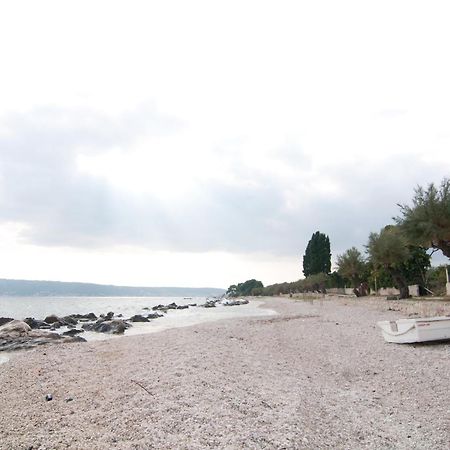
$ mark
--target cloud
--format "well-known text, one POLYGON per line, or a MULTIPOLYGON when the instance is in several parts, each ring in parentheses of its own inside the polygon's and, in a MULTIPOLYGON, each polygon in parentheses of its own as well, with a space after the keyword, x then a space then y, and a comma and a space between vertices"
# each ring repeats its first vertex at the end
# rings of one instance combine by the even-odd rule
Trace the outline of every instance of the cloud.
POLYGON ((177 120, 160 116, 153 107, 144 107, 114 117, 90 110, 78 110, 47 107, 9 116, 3 120, 0 141, 0 221, 20 224, 23 239, 37 245, 82 248, 98 248, 124 245, 182 252, 228 251, 234 253, 266 253, 277 255, 301 255, 312 233, 318 230, 329 234, 334 255, 354 245, 362 247, 370 231, 377 231, 398 213, 397 202, 409 202, 415 185, 439 180, 448 173, 448 166, 405 156, 394 155, 370 162, 364 154, 350 162, 329 161, 307 155, 296 142, 264 150, 259 154, 235 149, 236 141, 230 140, 201 154, 196 153, 195 145, 180 147, 181 124, 177 120), (78 156, 108 155, 116 151, 124 162, 133 156, 144 154, 148 157, 142 176, 152 178, 152 162, 161 170, 156 187, 148 191, 127 190, 110 179, 80 170, 78 156), (165 166, 158 166, 160 148, 170 152, 165 166), (163 195, 170 184, 178 185, 175 194, 168 197, 163 195), (220 161, 220 172, 208 165, 208 158, 220 161), (147 149, 139 154, 135 148, 147 149), (177 179, 174 173, 184 175, 177 179))

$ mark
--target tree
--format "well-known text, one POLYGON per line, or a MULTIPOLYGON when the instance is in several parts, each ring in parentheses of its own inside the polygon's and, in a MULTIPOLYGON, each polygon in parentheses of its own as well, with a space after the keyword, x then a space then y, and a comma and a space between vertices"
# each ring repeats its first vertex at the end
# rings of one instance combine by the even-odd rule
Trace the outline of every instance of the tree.
POLYGON ((331 270, 331 258, 329 237, 324 234, 317 231, 312 236, 307 246, 303 259, 303 272, 306 277, 320 273, 328 274, 331 270))
POLYGON ((419 186, 415 189, 415 193, 411 206, 399 204, 402 217, 396 217, 395 220, 405 234, 410 243, 428 248, 438 249, 442 251, 444 255, 450 258, 450 179, 444 179, 439 189, 432 183, 425 189, 419 186))
POLYGON ((407 246, 407 242, 397 226, 387 226, 378 233, 370 233, 367 249, 370 257, 375 268, 380 267, 386 270, 391 276, 400 291, 400 298, 408 298, 409 296, 407 280, 400 266, 410 257, 410 252, 407 246))
POLYGON ((360 286, 362 278, 366 268, 366 264, 364 259, 361 253, 354 246, 342 254, 337 256, 338 273, 345 278, 351 281, 354 291, 357 296, 360 296, 361 292, 358 290, 360 286))
POLYGON ((227 295, 231 297, 244 296, 253 295, 254 291, 258 292, 257 289, 264 287, 262 282, 254 279, 251 279, 237 285, 231 285, 227 291, 227 295))

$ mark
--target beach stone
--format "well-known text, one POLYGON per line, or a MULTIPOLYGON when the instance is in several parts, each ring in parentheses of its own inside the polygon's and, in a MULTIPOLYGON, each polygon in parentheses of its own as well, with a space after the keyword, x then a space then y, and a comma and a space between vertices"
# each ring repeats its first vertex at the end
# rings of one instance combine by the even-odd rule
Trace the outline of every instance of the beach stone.
POLYGON ((189 308, 189 305, 178 305, 176 309, 178 310, 185 309, 189 308))
POLYGON ((135 315, 130 318, 130 320, 133 322, 149 322, 149 320, 148 318, 141 315, 135 315))

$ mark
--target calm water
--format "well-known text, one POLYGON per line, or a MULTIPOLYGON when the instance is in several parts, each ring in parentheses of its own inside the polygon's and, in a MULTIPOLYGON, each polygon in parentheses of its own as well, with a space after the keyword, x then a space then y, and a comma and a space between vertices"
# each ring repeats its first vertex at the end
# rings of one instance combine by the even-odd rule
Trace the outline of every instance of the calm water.
MULTIPOLYGON (((187 299, 176 297, 0 297, 0 317, 11 317, 17 319, 23 319, 27 317, 42 319, 51 314, 62 316, 79 313, 84 314, 92 312, 98 315, 113 311, 115 315, 122 314, 125 320, 136 314, 146 315, 152 312, 151 308, 159 304, 166 305, 173 302, 179 305, 183 305, 195 303, 202 304, 207 300, 203 297, 195 297, 191 299, 187 299)), ((277 314, 272 310, 259 307, 262 302, 252 300, 249 304, 245 305, 227 307, 219 304, 214 308, 191 307, 183 310, 169 310, 164 316, 149 323, 134 323, 132 327, 126 331, 125 335, 131 335, 155 332, 171 328, 188 326, 228 318, 254 316, 264 316, 277 314)), ((92 332, 86 332, 81 335, 88 340, 100 340, 118 336, 92 332)))

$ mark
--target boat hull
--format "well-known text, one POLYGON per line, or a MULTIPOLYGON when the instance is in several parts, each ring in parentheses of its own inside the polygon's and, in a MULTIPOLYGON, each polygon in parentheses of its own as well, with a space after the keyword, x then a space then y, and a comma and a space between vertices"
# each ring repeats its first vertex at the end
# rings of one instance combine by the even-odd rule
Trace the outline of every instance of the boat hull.
POLYGON ((404 343, 425 342, 439 340, 450 340, 450 316, 440 316, 438 317, 407 319, 401 319, 394 321, 381 321, 376 324, 381 330, 385 341, 395 343, 404 343))

